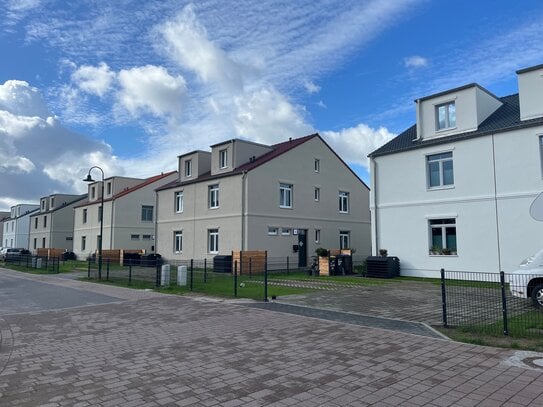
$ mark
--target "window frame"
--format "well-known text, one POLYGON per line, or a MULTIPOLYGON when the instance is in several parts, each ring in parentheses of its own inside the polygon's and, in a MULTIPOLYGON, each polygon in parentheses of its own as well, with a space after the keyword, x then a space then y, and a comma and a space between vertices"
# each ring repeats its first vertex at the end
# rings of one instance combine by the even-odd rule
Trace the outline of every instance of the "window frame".
POLYGON ((268 236, 277 236, 279 233, 279 229, 278 227, 268 226, 268 233, 267 231, 268 236))
POLYGON ((184 169, 185 177, 188 178, 192 177, 192 159, 189 159, 184 161, 184 169))
POLYGON ((183 213, 184 209, 184 191, 176 191, 174 194, 174 209, 175 213, 183 213))
POLYGON ((314 172, 316 173, 320 173, 320 159, 315 158, 314 161, 314 172))
POLYGON ((176 254, 181 254, 183 251, 183 230, 177 230, 173 232, 173 252, 176 254))
POLYGON ((457 223, 455 217, 444 217, 442 218, 434 218, 428 219, 429 248, 429 254, 434 256, 451 255, 458 255, 457 223), (450 229, 454 227, 454 236, 455 248, 448 247, 447 236, 447 229, 450 229), (433 230, 441 230, 441 247, 438 245, 434 245, 433 236, 434 238, 433 230))
POLYGON ((217 228, 211 228, 213 229, 208 229, 208 253, 211 254, 218 254, 219 252, 219 229, 217 228))
POLYGON ((141 222, 153 222, 154 216, 154 206, 150 205, 142 205, 141 208, 141 222), (149 211, 151 219, 148 219, 149 211))
POLYGON ((320 202, 320 187, 314 187, 314 201, 316 202, 320 202))
POLYGON ((349 213, 350 206, 349 203, 350 197, 350 193, 346 191, 339 191, 338 193, 339 207, 339 213, 349 213))
POLYGON ((219 169, 224 169, 228 167, 228 149, 226 148, 224 149, 220 149, 219 152, 219 169))
POLYGON ((293 207, 293 184, 281 183, 279 185, 279 207, 281 208, 288 209, 292 209, 293 207))
POLYGON ((436 129, 436 131, 443 131, 452 129, 456 128, 456 105, 454 100, 435 105, 436 129), (439 112, 440 108, 445 108, 445 118, 444 127, 441 127, 439 117, 439 112), (451 106, 455 107, 454 108, 454 121, 455 122, 451 123, 451 106))
POLYGON ((86 236, 81 236, 81 250, 82 252, 86 250, 86 236))
POLYGON ((316 244, 319 244, 321 240, 321 229, 315 229, 315 231, 314 240, 316 244))
POLYGON ((43 228, 46 228, 47 226, 47 215, 44 215, 43 220, 43 228))
POLYGON ((454 159, 453 150, 448 150, 450 151, 446 151, 429 154, 425 156, 426 163, 427 181, 427 189, 430 190, 439 189, 454 188, 455 184, 454 175, 454 159), (431 168, 431 163, 437 163, 439 172, 439 185, 432 185, 431 168), (452 183, 445 183, 445 173, 444 166, 446 162, 451 162, 452 183), (451 155, 444 158, 442 155, 451 155))
POLYGON ((350 231, 340 230, 339 235, 339 246, 340 250, 350 248, 351 241, 350 240, 350 231), (346 241, 345 239, 346 237, 346 241))
POLYGON ((281 236, 290 236, 292 233, 292 228, 288 227, 284 227, 282 228, 281 229, 281 236))
POLYGON ((217 209, 220 207, 219 194, 220 189, 219 184, 210 184, 212 185, 208 185, 208 208, 211 209, 217 209))
POLYGON ((137 241, 135 240, 139 241, 140 239, 140 235, 138 234, 132 234, 131 233, 130 238, 133 241, 137 241))

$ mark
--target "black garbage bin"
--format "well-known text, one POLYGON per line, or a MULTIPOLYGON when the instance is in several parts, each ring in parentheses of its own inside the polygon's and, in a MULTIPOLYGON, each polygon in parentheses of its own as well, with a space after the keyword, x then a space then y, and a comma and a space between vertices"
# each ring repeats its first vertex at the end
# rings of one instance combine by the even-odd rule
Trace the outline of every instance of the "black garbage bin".
POLYGON ((213 270, 214 272, 225 273, 232 273, 232 255, 216 255, 213 259, 213 270))

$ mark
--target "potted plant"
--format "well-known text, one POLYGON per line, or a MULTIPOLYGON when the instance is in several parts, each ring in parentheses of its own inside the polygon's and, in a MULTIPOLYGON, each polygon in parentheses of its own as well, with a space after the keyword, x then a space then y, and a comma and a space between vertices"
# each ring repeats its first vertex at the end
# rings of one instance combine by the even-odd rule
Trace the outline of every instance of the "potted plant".
POLYGON ((383 257, 387 257, 388 255, 388 250, 386 249, 379 249, 379 255, 383 257))

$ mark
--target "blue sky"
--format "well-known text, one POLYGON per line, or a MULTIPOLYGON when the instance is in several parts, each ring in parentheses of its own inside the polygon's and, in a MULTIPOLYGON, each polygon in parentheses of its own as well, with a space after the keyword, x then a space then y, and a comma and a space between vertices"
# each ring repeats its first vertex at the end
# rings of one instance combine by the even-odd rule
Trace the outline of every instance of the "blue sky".
POLYGON ((7 0, 0 16, 0 211, 17 203, 37 201, 40 197, 57 192, 84 192, 86 187, 81 180, 92 165, 102 166, 107 176, 122 175, 145 177, 176 168, 176 155, 195 149, 205 149, 218 141, 238 137, 271 144, 318 131, 364 180, 368 180, 366 155, 409 126, 416 120, 413 99, 475 81, 499 96, 518 92, 515 70, 543 63, 543 3, 535 0, 518 1, 332 0, 264 1, 236 1, 206 0, 190 2, 174 0, 64 2, 51 0, 7 0))

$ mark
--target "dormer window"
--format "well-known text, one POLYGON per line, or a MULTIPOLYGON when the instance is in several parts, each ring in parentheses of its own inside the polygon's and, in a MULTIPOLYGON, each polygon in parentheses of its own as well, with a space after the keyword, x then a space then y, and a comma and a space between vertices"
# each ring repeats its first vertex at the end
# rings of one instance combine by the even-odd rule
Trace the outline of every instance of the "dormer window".
POLYGON ((185 163, 184 167, 185 173, 185 177, 187 177, 187 178, 192 176, 192 160, 186 160, 185 163))
POLYGON ((107 195, 111 195, 112 191, 112 186, 111 182, 108 182, 106 185, 107 195))
POLYGON ((228 165, 228 160, 227 149, 224 149, 219 151, 219 165, 220 169, 223 169, 227 167, 228 165))
POLYGON ((449 102, 444 104, 438 105, 436 107, 436 124, 437 130, 442 130, 456 127, 456 113, 455 102, 449 102))

